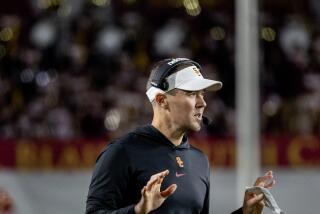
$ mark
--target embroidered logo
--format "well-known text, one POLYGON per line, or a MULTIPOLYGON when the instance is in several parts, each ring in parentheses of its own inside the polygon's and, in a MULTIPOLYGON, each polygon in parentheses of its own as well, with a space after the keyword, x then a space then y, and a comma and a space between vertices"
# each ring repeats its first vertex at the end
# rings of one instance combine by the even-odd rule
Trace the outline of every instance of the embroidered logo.
POLYGON ((185 173, 180 173, 176 172, 175 176, 176 174, 176 177, 181 177, 187 174, 185 173))
POLYGON ((177 156, 176 159, 176 161, 179 167, 183 168, 184 167, 184 163, 181 158, 182 157, 177 156))
POLYGON ((198 68, 194 66, 193 68, 192 68, 195 74, 199 76, 201 76, 201 74, 199 68, 198 68))

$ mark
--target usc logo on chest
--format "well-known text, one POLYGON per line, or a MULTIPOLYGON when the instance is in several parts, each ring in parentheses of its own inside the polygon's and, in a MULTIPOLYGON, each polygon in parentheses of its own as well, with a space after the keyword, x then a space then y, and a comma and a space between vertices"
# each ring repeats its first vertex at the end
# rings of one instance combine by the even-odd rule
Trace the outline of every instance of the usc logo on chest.
POLYGON ((184 163, 180 156, 176 156, 176 161, 179 167, 182 168, 184 167, 184 163))

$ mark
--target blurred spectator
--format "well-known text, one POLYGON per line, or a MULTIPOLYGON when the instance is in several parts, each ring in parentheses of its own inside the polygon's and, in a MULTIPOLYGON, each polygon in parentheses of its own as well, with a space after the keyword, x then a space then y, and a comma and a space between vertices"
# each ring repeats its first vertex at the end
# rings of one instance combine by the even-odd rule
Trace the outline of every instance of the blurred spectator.
MULTIPOLYGON (((150 119, 151 108, 145 96, 144 82, 152 63, 160 58, 181 56, 191 58, 202 64, 205 74, 225 83, 222 91, 207 98, 210 107, 207 111, 208 116, 213 117, 213 123, 202 132, 203 135, 212 134, 222 136, 233 136, 235 131, 235 114, 234 13, 232 2, 218 1, 213 5, 208 1, 202 1, 192 9, 181 1, 164 2, 157 0, 151 2, 137 1, 34 1, 29 5, 19 5, 27 10, 20 14, 21 8, 17 9, 19 16, 12 13, 0 13, 0 133, 1 137, 45 137, 60 138, 87 137, 101 137, 126 131, 137 125, 135 121, 139 121, 143 124, 150 119)), ((311 22, 307 15, 313 16, 319 20, 316 10, 318 4, 315 0, 298 1, 296 5, 306 5, 304 13, 284 8, 280 8, 282 14, 276 17, 267 10, 261 12, 261 28, 266 30, 261 39, 261 95, 262 129, 266 133, 313 134, 320 134, 320 33, 317 27, 318 22, 311 22)), ((8 9, 11 4, 5 3, 8 9)))
POLYGON ((1 188, 0 189, 0 213, 3 214, 11 214, 13 210, 13 201, 11 197, 7 191, 1 188))

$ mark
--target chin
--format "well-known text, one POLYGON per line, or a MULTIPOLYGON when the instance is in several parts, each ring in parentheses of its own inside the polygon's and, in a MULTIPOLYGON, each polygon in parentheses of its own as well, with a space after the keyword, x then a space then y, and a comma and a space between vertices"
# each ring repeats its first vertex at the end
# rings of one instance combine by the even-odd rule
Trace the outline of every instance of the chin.
POLYGON ((194 125, 191 127, 190 127, 192 131, 196 131, 196 132, 201 130, 201 125, 200 124, 196 124, 194 125))

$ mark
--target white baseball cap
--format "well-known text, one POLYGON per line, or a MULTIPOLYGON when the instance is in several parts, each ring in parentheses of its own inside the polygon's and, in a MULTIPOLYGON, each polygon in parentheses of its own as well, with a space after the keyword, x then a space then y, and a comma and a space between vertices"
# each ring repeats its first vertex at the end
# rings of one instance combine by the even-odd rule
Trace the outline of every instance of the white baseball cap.
POLYGON ((168 88, 165 92, 159 88, 153 86, 148 89, 146 93, 150 102, 152 102, 157 94, 163 94, 174 89, 179 89, 189 91, 198 91, 206 89, 207 90, 212 91, 216 91, 222 88, 222 82, 214 80, 209 79, 205 79, 200 72, 199 68, 197 66, 193 65, 192 65, 174 73, 165 78, 168 84, 168 88))

